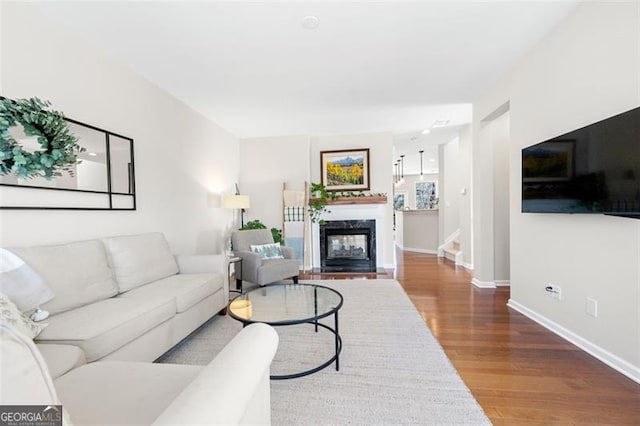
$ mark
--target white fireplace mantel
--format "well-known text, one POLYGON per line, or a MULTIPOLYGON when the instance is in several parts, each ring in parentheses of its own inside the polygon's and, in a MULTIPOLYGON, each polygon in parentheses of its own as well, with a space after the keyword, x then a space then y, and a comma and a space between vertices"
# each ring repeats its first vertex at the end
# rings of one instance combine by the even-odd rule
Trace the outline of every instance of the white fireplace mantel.
MULTIPOLYGON (((322 214, 321 219, 326 221, 349 220, 359 220, 374 219, 376 222, 376 250, 377 254, 376 259, 378 269, 384 267, 384 245, 381 238, 384 234, 384 219, 385 205, 381 204, 360 204, 356 205, 331 205, 326 208, 331 212, 322 214)), ((312 233, 313 255, 313 268, 320 268, 320 242, 319 223, 313 223, 311 229, 312 233)))

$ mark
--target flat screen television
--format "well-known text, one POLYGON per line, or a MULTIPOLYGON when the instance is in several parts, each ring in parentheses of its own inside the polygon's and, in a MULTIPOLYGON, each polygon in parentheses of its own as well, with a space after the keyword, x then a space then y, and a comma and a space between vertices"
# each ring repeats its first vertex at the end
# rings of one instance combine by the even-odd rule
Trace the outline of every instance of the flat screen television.
POLYGON ((595 213, 640 218, 640 107, 639 107, 526 148, 522 150, 522 212, 537 213, 595 213))

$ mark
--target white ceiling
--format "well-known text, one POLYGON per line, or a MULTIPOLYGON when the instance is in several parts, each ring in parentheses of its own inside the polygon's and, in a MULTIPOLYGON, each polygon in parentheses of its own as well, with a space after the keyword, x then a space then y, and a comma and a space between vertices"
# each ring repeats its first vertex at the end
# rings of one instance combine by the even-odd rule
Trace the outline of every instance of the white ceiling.
MULTIPOLYGON (((256 137, 299 134, 338 134, 388 131, 393 133, 397 151, 437 120, 449 120, 449 126, 458 126, 471 121, 471 103, 486 91, 529 48, 547 33, 575 7, 575 1, 396 1, 296 1, 282 2, 214 1, 70 2, 49 1, 36 3, 36 7, 67 29, 75 32, 129 65, 139 73, 239 137, 256 137), (319 20, 319 26, 311 31, 302 27, 302 18, 314 14, 319 20)), ((418 144, 435 143, 426 136, 418 144)))

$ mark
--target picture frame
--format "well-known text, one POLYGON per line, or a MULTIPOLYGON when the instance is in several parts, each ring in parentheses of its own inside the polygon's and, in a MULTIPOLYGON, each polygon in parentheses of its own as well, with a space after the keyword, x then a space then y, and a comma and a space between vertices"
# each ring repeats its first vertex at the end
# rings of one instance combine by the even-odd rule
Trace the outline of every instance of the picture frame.
POLYGON ((354 149, 327 151, 320 151, 321 169, 321 181, 327 191, 362 191, 370 189, 369 149, 366 148, 362 149, 354 149))
POLYGON ((414 186, 415 188, 415 194, 416 204, 415 208, 418 210, 432 210, 438 208, 437 183, 434 181, 417 181, 414 186))
POLYGON ((408 192, 406 191, 396 191, 394 194, 394 200, 393 204, 394 206, 394 210, 405 210, 405 208, 408 204, 408 192))

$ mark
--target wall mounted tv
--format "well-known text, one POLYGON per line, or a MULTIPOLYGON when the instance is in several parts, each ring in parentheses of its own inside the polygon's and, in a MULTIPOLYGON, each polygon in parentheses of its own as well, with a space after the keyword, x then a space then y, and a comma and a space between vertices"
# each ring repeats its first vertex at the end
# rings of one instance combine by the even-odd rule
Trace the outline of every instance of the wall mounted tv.
POLYGON ((596 213, 636 218, 640 218, 640 107, 639 107, 529 147, 522 150, 522 212, 541 213, 596 213))

